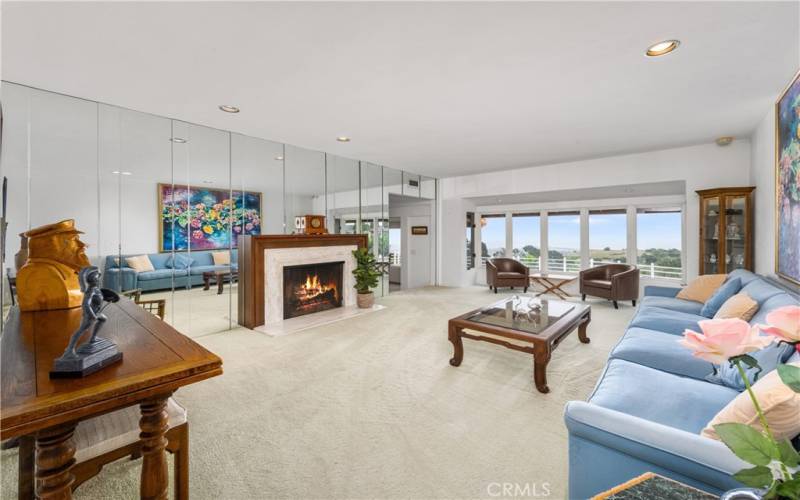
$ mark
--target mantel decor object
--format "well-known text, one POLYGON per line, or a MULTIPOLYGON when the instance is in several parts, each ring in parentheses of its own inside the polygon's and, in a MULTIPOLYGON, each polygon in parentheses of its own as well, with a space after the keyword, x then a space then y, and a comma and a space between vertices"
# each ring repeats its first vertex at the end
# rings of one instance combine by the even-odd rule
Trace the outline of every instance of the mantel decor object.
POLYGON ((122 359, 122 354, 114 342, 106 338, 99 337, 98 333, 108 319, 102 311, 110 303, 119 302, 119 295, 112 290, 99 288, 100 272, 96 266, 86 266, 79 272, 79 280, 83 294, 81 323, 71 337, 68 345, 61 357, 55 360, 50 374, 51 378, 72 378, 86 376, 122 359), (78 342, 87 332, 91 332, 89 339, 78 347, 78 342))
POLYGON ((70 219, 32 229, 24 234, 28 241, 28 254, 25 263, 20 269, 17 276, 17 289, 20 311, 40 311, 76 308, 81 306, 82 294, 78 276, 79 271, 90 264, 85 252, 86 245, 80 240, 81 231, 75 228, 74 220, 70 219))

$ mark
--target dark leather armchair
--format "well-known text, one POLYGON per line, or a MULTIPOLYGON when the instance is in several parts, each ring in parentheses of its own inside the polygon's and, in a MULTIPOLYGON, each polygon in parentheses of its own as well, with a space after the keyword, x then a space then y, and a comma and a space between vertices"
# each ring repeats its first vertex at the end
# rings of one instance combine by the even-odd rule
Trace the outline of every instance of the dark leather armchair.
POLYGON ((640 272, 637 267, 625 264, 607 264, 588 269, 580 272, 580 291, 583 301, 589 295, 613 300, 613 306, 618 310, 618 300, 631 300, 634 307, 639 295, 639 278, 640 272))
POLYGON ((529 268, 515 259, 505 258, 495 258, 487 260, 486 264, 487 280, 489 287, 497 293, 497 287, 512 287, 517 286, 523 288, 523 292, 526 292, 530 282, 529 275, 529 268))

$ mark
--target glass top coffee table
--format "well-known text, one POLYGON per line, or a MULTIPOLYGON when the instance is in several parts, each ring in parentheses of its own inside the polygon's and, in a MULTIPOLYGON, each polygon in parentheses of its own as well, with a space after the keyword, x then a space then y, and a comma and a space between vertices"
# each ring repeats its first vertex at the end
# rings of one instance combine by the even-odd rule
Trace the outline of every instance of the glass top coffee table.
POLYGON ((543 393, 549 392, 546 380, 546 368, 552 353, 564 338, 577 329, 580 342, 590 343, 585 331, 591 319, 591 309, 588 305, 557 300, 551 300, 522 296, 515 296, 494 303, 486 307, 474 310, 449 320, 448 329, 448 338, 454 347, 454 355, 450 362, 452 366, 459 366, 463 359, 463 338, 493 343, 507 348, 532 354, 534 359, 534 381, 538 390, 543 393), (485 336, 464 332, 469 330, 491 335, 485 336))

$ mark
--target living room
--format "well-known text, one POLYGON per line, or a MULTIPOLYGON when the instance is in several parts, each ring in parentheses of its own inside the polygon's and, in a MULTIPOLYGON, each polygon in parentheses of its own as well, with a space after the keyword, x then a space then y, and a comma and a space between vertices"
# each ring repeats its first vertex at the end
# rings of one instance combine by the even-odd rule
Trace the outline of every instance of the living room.
POLYGON ((4 2, 2 6, 2 313, 2 498, 163 498, 665 498, 666 488, 677 498, 733 498, 797 498, 800 493, 800 396, 797 383, 800 273, 800 2, 153 2, 4 2), (766 459, 741 450, 743 435, 768 450, 766 459))

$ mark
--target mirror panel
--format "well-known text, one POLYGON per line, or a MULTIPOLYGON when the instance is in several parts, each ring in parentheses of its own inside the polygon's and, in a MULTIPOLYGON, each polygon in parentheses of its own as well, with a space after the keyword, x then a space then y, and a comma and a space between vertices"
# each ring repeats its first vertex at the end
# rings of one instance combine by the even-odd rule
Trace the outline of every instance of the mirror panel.
POLYGON ((285 215, 286 233, 291 234, 295 232, 295 217, 307 215, 324 215, 327 210, 326 206, 325 187, 326 180, 325 167, 325 153, 287 145, 285 151, 285 201, 286 211, 285 215))

